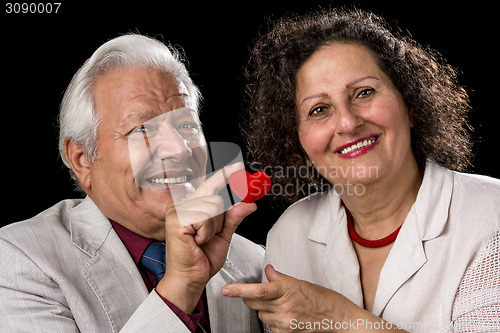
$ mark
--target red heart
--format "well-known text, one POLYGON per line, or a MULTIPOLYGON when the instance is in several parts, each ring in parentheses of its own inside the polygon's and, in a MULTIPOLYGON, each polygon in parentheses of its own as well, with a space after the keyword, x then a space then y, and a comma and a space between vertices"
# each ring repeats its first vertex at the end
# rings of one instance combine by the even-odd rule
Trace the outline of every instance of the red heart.
POLYGON ((230 186, 234 193, 241 199, 246 203, 250 203, 257 200, 261 198, 268 193, 271 187, 271 179, 267 174, 263 172, 259 172, 252 174, 244 170, 241 170, 234 173, 230 178, 230 186))

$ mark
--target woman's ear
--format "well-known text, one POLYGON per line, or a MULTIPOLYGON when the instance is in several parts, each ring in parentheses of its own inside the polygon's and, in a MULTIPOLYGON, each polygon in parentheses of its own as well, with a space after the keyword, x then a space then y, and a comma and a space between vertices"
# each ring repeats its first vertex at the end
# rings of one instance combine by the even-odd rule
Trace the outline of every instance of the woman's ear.
POLYGON ((412 108, 409 108, 408 111, 410 126, 410 128, 414 128, 415 124, 414 118, 415 120, 414 113, 414 112, 412 108))
POLYGON ((65 143, 65 156, 82 189, 86 192, 91 189, 90 164, 87 158, 86 150, 84 145, 78 145, 72 141, 66 138, 65 143))

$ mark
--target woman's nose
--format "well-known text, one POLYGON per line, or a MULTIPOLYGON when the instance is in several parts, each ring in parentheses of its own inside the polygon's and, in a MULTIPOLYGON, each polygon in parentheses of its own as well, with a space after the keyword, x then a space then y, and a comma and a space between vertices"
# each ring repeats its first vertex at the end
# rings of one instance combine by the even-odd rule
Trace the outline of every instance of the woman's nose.
POLYGON ((347 103, 337 108, 337 117, 335 117, 336 122, 335 126, 337 134, 351 134, 355 132, 364 122, 358 113, 355 107, 347 103))

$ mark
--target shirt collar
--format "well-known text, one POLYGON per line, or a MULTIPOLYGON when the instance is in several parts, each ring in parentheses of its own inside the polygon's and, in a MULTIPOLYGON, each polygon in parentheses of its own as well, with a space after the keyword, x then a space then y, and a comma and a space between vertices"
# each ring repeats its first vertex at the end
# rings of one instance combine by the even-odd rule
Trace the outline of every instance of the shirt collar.
POLYGON ((110 219, 110 221, 114 229, 124 244, 133 259, 135 264, 138 265, 143 254, 145 250, 153 240, 148 239, 133 232, 126 228, 120 224, 110 219))
MULTIPOLYGON (((445 227, 448 219, 450 203, 453 191, 454 173, 450 170, 439 165, 431 160, 427 160, 422 183, 418 192, 416 200, 411 209, 408 215, 407 221, 412 219, 417 224, 419 232, 419 236, 423 240, 429 240, 435 238, 441 234, 445 227)), ((331 235, 347 232, 345 210, 339 195, 333 189, 314 200, 310 202, 315 206, 309 211, 313 212, 311 218, 313 224, 308 235, 309 239, 318 242, 326 244, 333 239, 331 235)), ((314 195, 305 199, 316 197, 314 195)))
POLYGON ((429 240, 438 237, 444 229, 448 220, 450 205, 453 192, 454 172, 430 160, 427 161, 423 180, 418 193, 417 198, 412 208, 414 212, 421 235, 422 240, 429 240))

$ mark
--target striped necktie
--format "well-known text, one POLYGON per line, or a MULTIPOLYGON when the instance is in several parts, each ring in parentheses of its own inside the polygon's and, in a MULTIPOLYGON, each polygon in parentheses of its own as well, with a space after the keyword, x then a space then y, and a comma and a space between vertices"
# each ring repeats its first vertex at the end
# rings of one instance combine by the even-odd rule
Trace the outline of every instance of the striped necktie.
POLYGON ((152 242, 146 249, 143 254, 140 261, 143 265, 155 275, 156 285, 163 277, 165 273, 166 266, 165 261, 165 243, 152 242))

